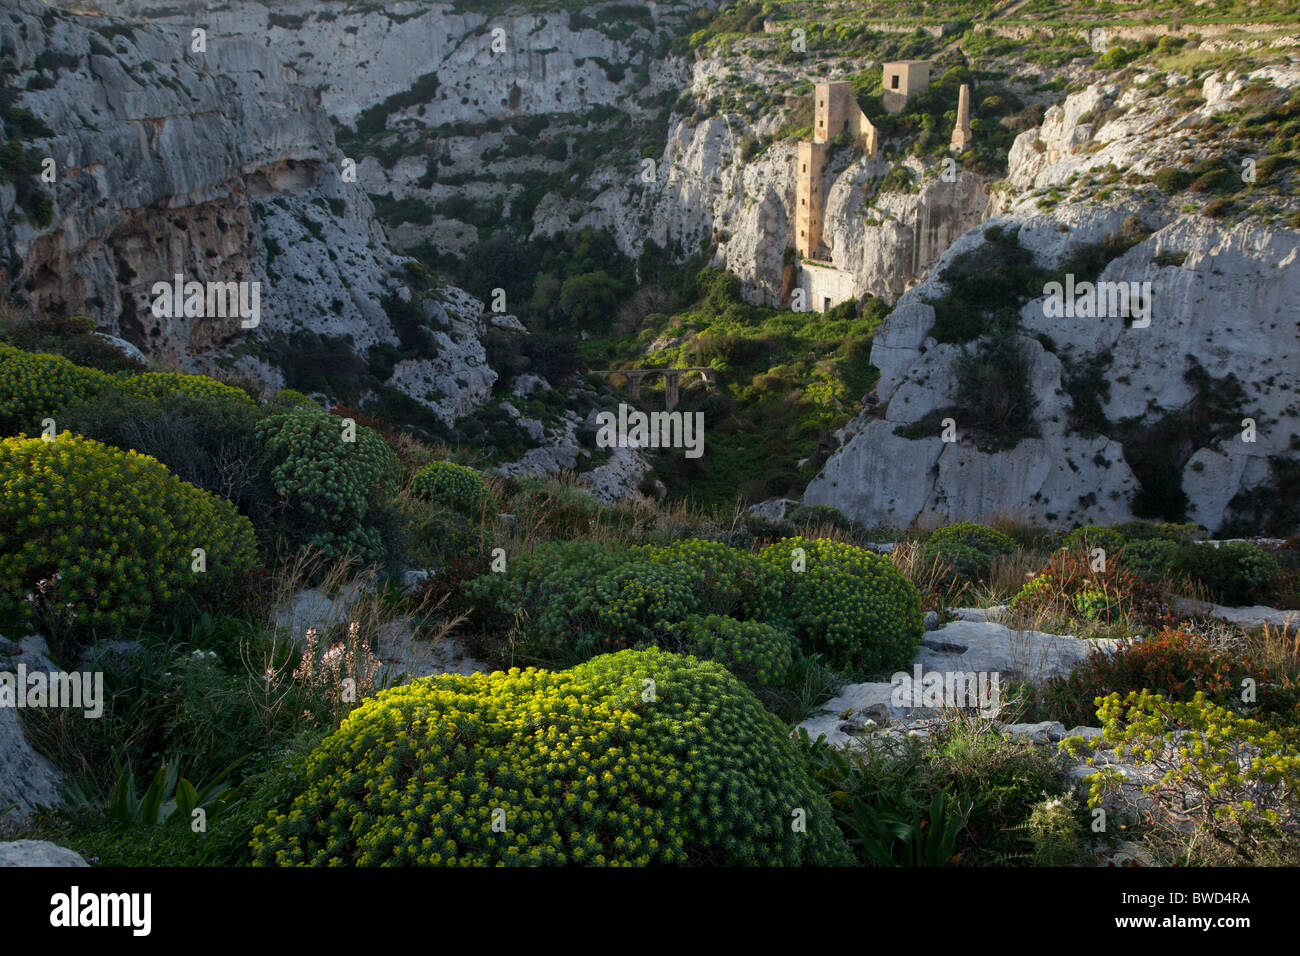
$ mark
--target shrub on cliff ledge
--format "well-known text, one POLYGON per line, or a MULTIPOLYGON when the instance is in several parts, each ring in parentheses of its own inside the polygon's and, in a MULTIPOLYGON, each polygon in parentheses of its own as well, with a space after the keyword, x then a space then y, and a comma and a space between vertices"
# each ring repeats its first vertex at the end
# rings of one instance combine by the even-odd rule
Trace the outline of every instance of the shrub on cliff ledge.
POLYGON ((359 708, 306 760, 306 789, 254 833, 255 862, 262 865, 524 865, 615 864, 823 865, 848 863, 851 859, 825 800, 815 789, 782 724, 720 665, 649 649, 604 655, 566 671, 524 670, 426 679, 382 693, 359 708), (795 818, 806 819, 806 832, 793 832, 795 818))

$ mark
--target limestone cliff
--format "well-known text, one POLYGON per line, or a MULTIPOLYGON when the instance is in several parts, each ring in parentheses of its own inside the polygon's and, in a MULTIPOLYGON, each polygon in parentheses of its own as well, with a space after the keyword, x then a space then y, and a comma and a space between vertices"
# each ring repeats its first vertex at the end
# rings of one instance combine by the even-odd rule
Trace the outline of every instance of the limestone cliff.
MULTIPOLYGON (((951 522, 1020 511, 1055 525, 1112 521, 1130 517, 1144 477, 1186 494, 1186 517, 1215 530, 1232 519, 1252 490, 1266 489, 1277 461, 1294 457, 1300 430, 1294 371, 1300 358, 1300 232, 1250 213, 1233 222, 1215 219, 1212 206, 1169 197, 1149 181, 1166 167, 1217 158, 1213 134, 1201 126, 1247 89, 1281 100, 1300 83, 1300 70, 1272 69, 1251 77, 1212 76, 1204 82, 1199 109, 1132 87, 1090 87, 1048 111, 1041 128, 1021 134, 1011 152, 1009 177, 993 200, 993 227, 1018 230, 1019 241, 1040 268, 1056 269, 1080 251, 1135 227, 1151 233, 1103 266, 1098 281, 1150 282, 1150 325, 1123 318, 1054 318, 1043 291, 1034 290, 1020 310, 1018 340, 1029 365, 1037 437, 1025 437, 1011 449, 986 453, 962 435, 962 409, 954 406, 958 359, 967 347, 941 343, 931 334, 949 267, 973 250, 992 249, 982 227, 968 232, 943 254, 929 278, 903 296, 876 336, 871 358, 882 374, 871 405, 843 431, 842 445, 808 487, 805 502, 833 504, 858 521, 903 526, 917 520, 951 522), (1096 400, 1100 414, 1097 433, 1077 426, 1077 402, 1096 400), (927 417, 941 410, 955 419, 958 441, 946 443, 927 417), (1151 475, 1149 456, 1168 456, 1170 473, 1151 475), (1071 376, 1089 366, 1102 372, 1082 388, 1071 376), (1217 429, 1197 419, 1217 399, 1217 429), (1060 203, 1049 197, 1053 190, 1069 192, 1060 203)), ((1237 175, 1247 156, 1230 155, 1224 175, 1237 175)), ((1295 203, 1283 194, 1269 211, 1270 218, 1295 203)))
MULTIPOLYGON (((399 341, 383 305, 384 297, 412 298, 402 260, 391 252, 366 193, 345 175, 328 117, 299 76, 249 39, 208 35, 202 51, 196 50, 189 30, 59 12, 31 0, 18 0, 0 20, 8 110, 27 110, 43 126, 21 147, 54 162, 49 223, 17 209, 14 185, 0 186, 0 242, 9 258, 11 287, 38 308, 89 314, 103 330, 124 337, 152 357, 197 371, 226 363, 275 387, 283 381, 281 370, 263 356, 260 344, 301 330, 344 339, 359 354, 372 345, 399 341), (178 274, 187 281, 259 283, 261 316, 255 329, 229 317, 157 317, 151 287, 178 274)), ((423 300, 424 316, 440 341, 423 362, 441 373, 437 395, 414 386, 421 373, 402 368, 392 381, 449 421, 486 395, 494 378, 477 337, 480 305, 454 289, 423 300)))

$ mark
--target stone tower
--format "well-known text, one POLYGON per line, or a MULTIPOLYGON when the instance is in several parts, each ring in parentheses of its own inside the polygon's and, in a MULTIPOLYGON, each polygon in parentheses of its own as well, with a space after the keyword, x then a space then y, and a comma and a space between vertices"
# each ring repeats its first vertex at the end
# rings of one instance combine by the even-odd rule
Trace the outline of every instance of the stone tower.
POLYGON ((965 150, 972 140, 972 135, 970 126, 969 89, 969 84, 962 84, 960 88, 956 124, 950 143, 950 149, 961 152, 965 150))
POLYGON ((824 195, 822 179, 829 143, 840 134, 847 134, 853 143, 873 157, 877 150, 877 130, 858 106, 849 81, 814 83, 814 115, 812 140, 798 144, 797 165, 795 225, 795 249, 800 258, 826 258, 823 242, 824 195))
POLYGON ((795 247, 799 258, 816 258, 822 244, 823 213, 824 203, 822 180, 827 145, 823 142, 800 142, 797 151, 797 178, 795 228, 795 247))
POLYGON ((889 61, 883 64, 882 89, 882 101, 886 110, 891 113, 901 112, 910 97, 926 89, 929 85, 930 62, 925 60, 889 61))

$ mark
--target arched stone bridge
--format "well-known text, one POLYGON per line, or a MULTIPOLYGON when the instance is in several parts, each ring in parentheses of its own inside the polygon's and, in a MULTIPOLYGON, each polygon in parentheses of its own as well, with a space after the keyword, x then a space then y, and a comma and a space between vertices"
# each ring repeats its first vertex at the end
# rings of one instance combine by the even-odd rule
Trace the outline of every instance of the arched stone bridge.
POLYGON ((626 378, 628 395, 634 399, 640 398, 641 382, 648 376, 663 375, 665 387, 665 406, 668 411, 674 410, 679 400, 681 377, 686 374, 694 372, 700 374, 706 385, 712 385, 716 380, 717 370, 709 367, 695 367, 693 368, 657 368, 590 370, 595 373, 607 376, 619 375, 626 378))

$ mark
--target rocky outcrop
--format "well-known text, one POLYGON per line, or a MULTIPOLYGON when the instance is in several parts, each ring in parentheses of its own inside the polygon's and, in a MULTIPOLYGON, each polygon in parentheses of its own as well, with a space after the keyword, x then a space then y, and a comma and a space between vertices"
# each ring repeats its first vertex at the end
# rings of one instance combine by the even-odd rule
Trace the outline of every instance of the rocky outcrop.
MULTIPOLYGON (((1017 512, 1058 527, 1127 519, 1142 485, 1133 468, 1154 451, 1142 443, 1170 440, 1171 416, 1196 408, 1199 388, 1224 396, 1241 387, 1214 436, 1175 435, 1189 445, 1174 456, 1190 519, 1216 530, 1231 516, 1233 497, 1267 482, 1273 456, 1293 456, 1300 414, 1289 372, 1300 357, 1300 329, 1293 318, 1300 304, 1300 232, 1248 218, 1233 225, 1182 211, 1143 178, 1171 164, 1189 165, 1204 157, 1176 129, 1184 126, 1174 105, 1160 99, 1126 115, 1106 117, 1112 107, 1133 106, 1128 92, 1093 86, 1047 111, 1042 128, 1021 134, 1011 152, 1007 185, 994 196, 992 226, 1018 231, 1019 242, 1044 269, 1058 269, 1074 255, 1138 223, 1153 231, 1102 268, 1099 281, 1150 283, 1151 321, 1145 328, 1124 318, 1063 318, 1054 314, 1036 288, 1020 312, 1019 343, 1028 362, 1037 435, 1000 452, 985 452, 963 436, 961 410, 955 406, 957 360, 965 347, 937 342, 929 333, 936 317, 930 304, 948 291, 944 272, 960 255, 989 249, 983 228, 972 230, 947 249, 927 279, 901 297, 875 337, 870 361, 882 371, 872 403, 841 434, 842 444, 807 488, 805 502, 834 505, 860 523, 906 526, 916 520, 952 522, 1017 512), (1092 437, 1071 429, 1071 373, 1096 361, 1104 368, 1104 383, 1094 391, 1107 423, 1092 437), (1090 171, 1131 167, 1138 182, 1121 203, 1100 201, 1090 171), (897 432, 939 410, 952 411, 958 440, 946 443, 936 427, 910 439, 897 432), (1071 199, 1043 211, 1044 190, 1073 188, 1071 199), (1245 418, 1257 426, 1248 436, 1245 418)), ((1220 110, 1245 83, 1212 78, 1205 83, 1206 111, 1220 110)), ((1273 70, 1268 77, 1288 89, 1300 83, 1300 71, 1273 70)))
MULTIPOLYGON (((33 814, 43 808, 58 806, 62 803, 63 776, 52 763, 33 749, 25 736, 19 710, 11 706, 0 706, 0 827, 9 828, 30 823, 33 814)), ((0 671, 15 673, 20 663, 30 672, 50 673, 56 669, 46 656, 44 643, 40 638, 28 637, 17 645, 0 638, 0 671)))
MULTIPOLYGON (((156 359, 197 371, 228 363, 276 388, 283 381, 261 344, 302 331, 349 339, 356 350, 399 341, 383 304, 387 295, 411 296, 402 260, 392 254, 366 194, 347 174, 319 97, 259 42, 212 33, 198 52, 187 29, 77 16, 19 0, 0 27, 16 107, 28 110, 52 132, 24 145, 55 161, 52 219, 46 226, 16 210, 14 188, 0 187, 1 241, 14 264, 11 285, 39 309, 89 314, 106 333, 121 337, 156 359), (243 316, 159 317, 152 286, 178 274, 187 281, 256 283, 259 306, 256 327, 243 316)), ((440 340, 431 367, 442 374, 442 397, 430 403, 445 419, 462 412, 482 396, 485 358, 473 330, 481 307, 468 297, 451 295, 432 305, 431 325, 461 326, 440 340)), ((400 389, 419 374, 394 381, 400 389)))
POLYGON ((47 841, 28 840, 0 843, 0 867, 68 867, 81 868, 90 866, 85 859, 77 852, 47 841))

